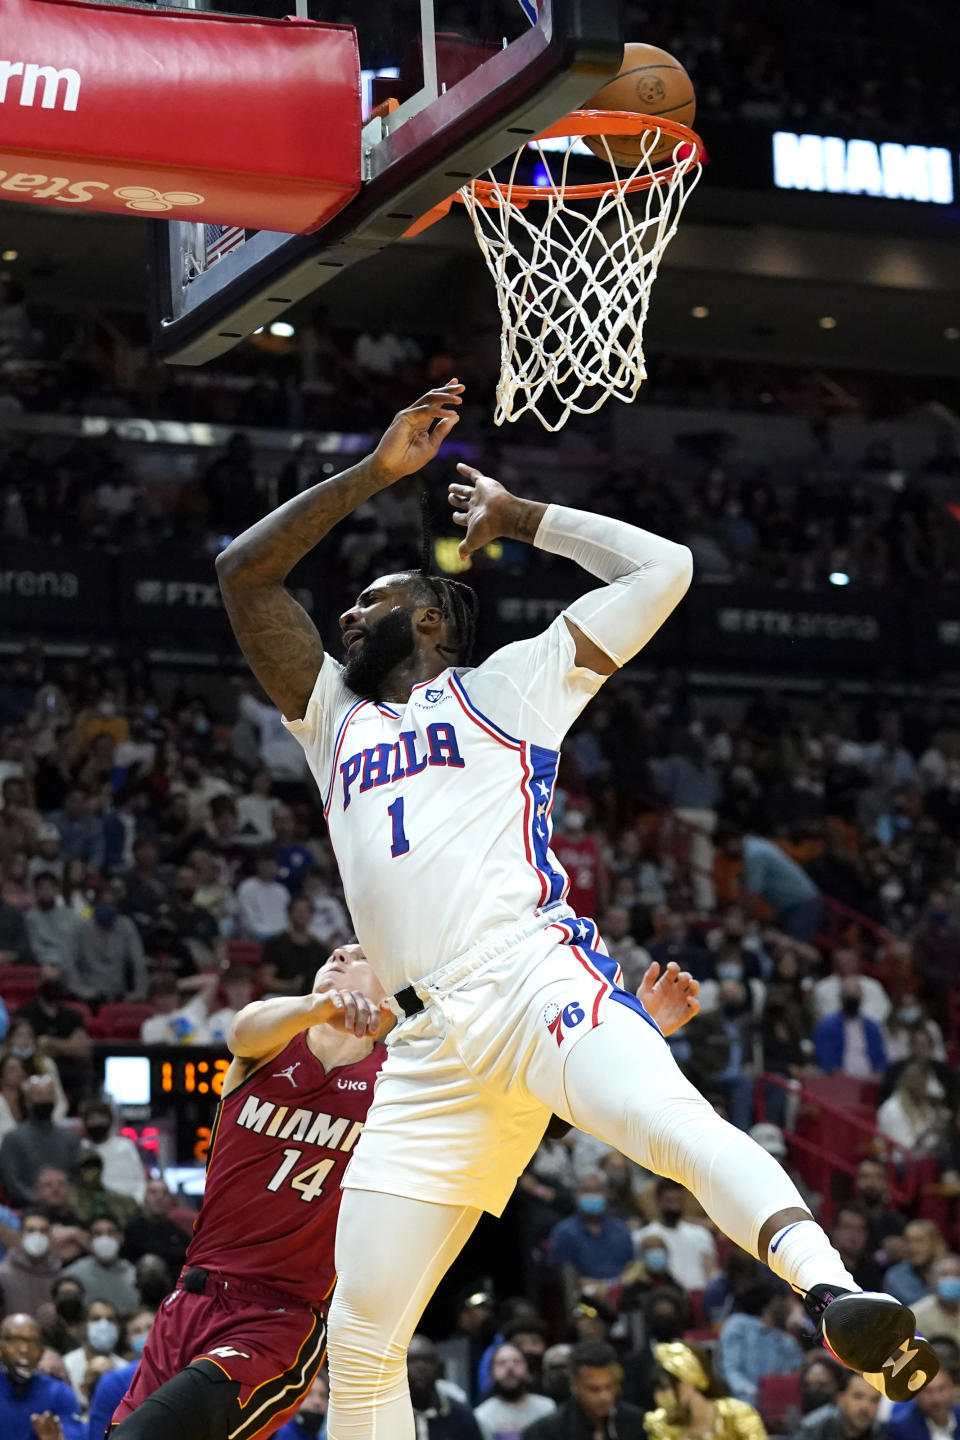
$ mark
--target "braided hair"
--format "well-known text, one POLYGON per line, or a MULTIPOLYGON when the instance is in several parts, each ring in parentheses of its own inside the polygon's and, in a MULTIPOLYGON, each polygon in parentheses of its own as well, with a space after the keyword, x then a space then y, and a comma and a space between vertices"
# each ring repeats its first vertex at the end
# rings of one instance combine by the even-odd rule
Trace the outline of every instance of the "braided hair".
POLYGON ((439 605, 453 641, 452 645, 438 645, 437 649, 443 654, 453 654, 458 664, 469 664, 474 645, 479 611, 479 600, 473 588, 463 583, 435 573, 433 569, 433 530, 426 487, 421 485, 420 494, 422 533, 420 568, 410 574, 411 583, 425 603, 439 605))

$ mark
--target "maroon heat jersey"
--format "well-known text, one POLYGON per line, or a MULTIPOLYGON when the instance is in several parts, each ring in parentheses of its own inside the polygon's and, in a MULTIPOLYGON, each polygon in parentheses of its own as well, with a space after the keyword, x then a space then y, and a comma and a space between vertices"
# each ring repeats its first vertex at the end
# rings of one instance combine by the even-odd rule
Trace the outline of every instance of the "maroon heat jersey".
POLYGON ((222 1099, 212 1137, 204 1200, 187 1254, 187 1264, 269 1285, 315 1307, 327 1296, 334 1282, 334 1245, 341 1181, 372 1101, 374 1082, 387 1053, 379 1043, 365 1060, 326 1071, 308 1047, 306 1032, 295 1037, 284 1050, 222 1099))

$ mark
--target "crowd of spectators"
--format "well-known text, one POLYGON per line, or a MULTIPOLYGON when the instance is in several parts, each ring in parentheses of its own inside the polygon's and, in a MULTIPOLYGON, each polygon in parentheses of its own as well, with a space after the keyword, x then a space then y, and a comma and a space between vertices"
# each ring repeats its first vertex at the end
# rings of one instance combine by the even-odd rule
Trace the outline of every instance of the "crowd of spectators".
MULTIPOLYGON (((555 850, 568 871, 576 913, 595 915, 632 988, 650 960, 678 961, 701 981, 701 1017, 671 1040, 676 1057, 716 1106, 786 1163, 859 1282, 917 1303, 926 1334, 944 1338, 947 1372, 954 1375, 960 1335, 960 1101, 954 1068, 960 963, 956 823, 960 777, 960 718, 947 702, 897 703, 875 694, 854 705, 832 691, 802 705, 772 691, 713 704, 670 671, 647 687, 616 677, 568 738, 555 809, 555 850), (817 1118, 825 1089, 857 1116, 830 1177, 837 1152, 817 1118)), ((36 648, 11 665, 0 696, 0 1186, 1 1291, 7 1320, 0 1339, 70 1387, 81 1416, 108 1371, 129 1363, 181 1259, 188 1221, 102 1098, 93 1042, 133 1007, 142 1045, 223 1045, 231 1015, 254 996, 298 992, 351 927, 314 788, 276 710, 236 682, 212 687, 135 667, 52 661, 36 648)), ((557 1434, 553 1403, 574 1407, 582 1429, 593 1402, 639 1408, 617 1412, 617 1434, 636 1424, 657 1436, 708 1404, 753 1406, 779 1434, 802 1422, 802 1440, 879 1435, 875 1398, 836 1376, 810 1342, 802 1313, 765 1270, 717 1237, 685 1193, 577 1134, 544 1142, 518 1186, 509 1221, 522 1239, 524 1303, 497 1327, 490 1306, 467 1304, 452 1337, 419 1345, 425 1433, 467 1440, 470 1401, 484 1440, 533 1426, 542 1440, 557 1434), (691 1334, 713 1346, 709 1386, 671 1401, 651 1346, 691 1334), (542 1354, 550 1340, 615 1347, 561 1355, 549 1373, 542 1354), (829 1395, 829 1423, 813 1400, 829 1395)), ((918 1400, 909 1424, 939 1431, 933 1391, 918 1400)))
MULTIPOLYGON (((834 456, 831 424, 812 407, 805 437, 773 463, 724 431, 722 421, 698 434, 680 434, 668 454, 620 453, 599 443, 590 450, 591 503, 688 544, 699 577, 717 581, 747 580, 813 591, 839 573, 853 586, 879 589, 918 580, 954 583, 960 578, 960 535, 951 514, 960 473, 960 454, 949 434, 933 440, 921 462, 905 463, 893 438, 869 441, 858 461, 834 456)), ((306 439, 293 453, 266 452, 239 430, 217 450, 186 450, 161 484, 152 447, 109 439, 22 435, 12 430, 0 439, 0 540, 175 552, 212 558, 224 544, 270 508, 350 463, 306 439)), ((419 508, 407 489, 399 488, 362 507, 339 527, 327 557, 346 581, 363 575, 370 566, 415 558, 419 535, 419 508)), ((514 443, 506 451, 498 439, 484 449, 485 419, 478 403, 468 429, 481 446, 480 464, 533 498, 578 498, 583 482, 575 454, 559 455, 547 478, 542 462, 514 443)), ((362 414, 327 416, 341 429, 352 423, 363 434, 377 433, 392 412, 432 381, 421 357, 377 376, 378 389, 362 414)), ((664 400, 694 395, 703 367, 663 367, 664 400)), ((522 546, 509 559, 514 568, 537 564, 537 557, 522 546)), ((787 379, 768 393, 774 409, 782 411, 787 379)), ((358 337, 380 345, 391 336, 358 337)))

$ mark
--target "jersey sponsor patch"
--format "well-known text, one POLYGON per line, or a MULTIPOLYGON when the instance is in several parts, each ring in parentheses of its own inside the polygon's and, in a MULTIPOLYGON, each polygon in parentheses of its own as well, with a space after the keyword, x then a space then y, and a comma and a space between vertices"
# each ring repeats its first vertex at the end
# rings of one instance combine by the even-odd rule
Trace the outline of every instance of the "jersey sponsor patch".
POLYGON ((585 1011, 578 1001, 574 1000, 562 1007, 554 1001, 545 1008, 543 1018, 549 1032, 554 1035, 558 1046, 562 1046, 565 1036, 565 1030, 573 1029, 581 1023, 585 1017, 585 1011))

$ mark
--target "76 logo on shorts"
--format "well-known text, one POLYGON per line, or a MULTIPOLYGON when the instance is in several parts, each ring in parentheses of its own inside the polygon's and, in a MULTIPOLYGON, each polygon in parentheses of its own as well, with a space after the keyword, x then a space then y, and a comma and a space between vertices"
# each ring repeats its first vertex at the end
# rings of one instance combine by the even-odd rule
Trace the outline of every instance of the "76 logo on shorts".
POLYGON ((585 1013, 578 1001, 572 1001, 562 1008, 554 1002, 547 1006, 544 1012, 544 1020, 550 1033, 554 1034, 558 1047, 562 1045, 564 1038, 564 1025, 569 1029, 574 1028, 584 1020, 585 1013))

